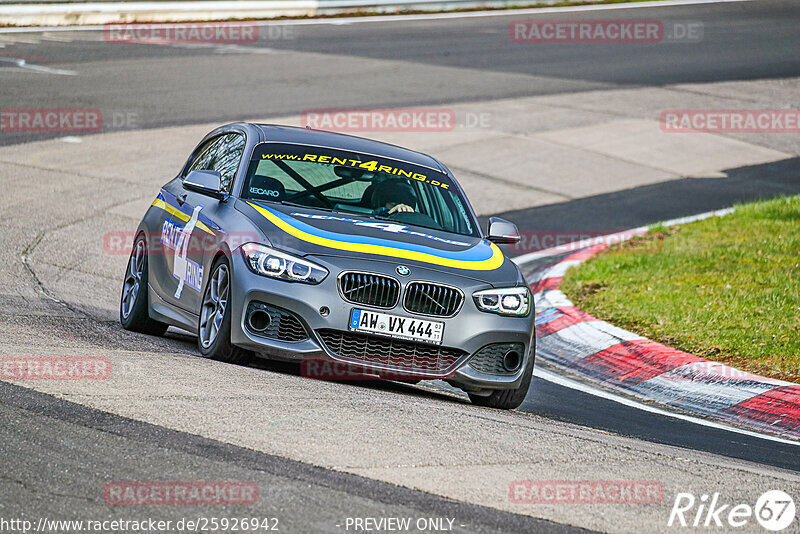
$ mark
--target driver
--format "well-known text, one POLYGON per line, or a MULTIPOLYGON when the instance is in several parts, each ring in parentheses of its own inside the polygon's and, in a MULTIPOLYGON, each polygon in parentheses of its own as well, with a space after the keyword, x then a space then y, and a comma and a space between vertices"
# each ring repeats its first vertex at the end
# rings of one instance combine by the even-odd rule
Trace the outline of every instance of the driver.
POLYGON ((375 185, 375 190, 372 195, 373 205, 376 206, 375 215, 390 215, 396 213, 412 213, 416 211, 417 199, 414 189, 409 183, 398 179, 391 179, 379 183, 375 185))

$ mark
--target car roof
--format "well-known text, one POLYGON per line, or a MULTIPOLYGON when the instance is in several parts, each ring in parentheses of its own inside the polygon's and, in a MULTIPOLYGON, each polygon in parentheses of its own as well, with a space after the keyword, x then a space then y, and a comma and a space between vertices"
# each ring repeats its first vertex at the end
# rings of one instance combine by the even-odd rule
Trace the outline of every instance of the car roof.
POLYGON ((424 166, 448 174, 447 169, 437 160, 429 155, 394 145, 364 138, 344 134, 306 128, 269 124, 252 124, 260 130, 264 142, 289 143, 325 147, 378 156, 424 166))

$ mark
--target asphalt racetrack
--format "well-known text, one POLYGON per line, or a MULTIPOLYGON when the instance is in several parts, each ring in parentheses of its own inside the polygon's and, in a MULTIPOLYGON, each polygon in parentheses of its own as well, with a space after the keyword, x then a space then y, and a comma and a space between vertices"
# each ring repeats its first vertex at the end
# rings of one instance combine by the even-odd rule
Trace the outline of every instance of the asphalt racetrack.
MULTIPOLYGON (((282 532, 348 532, 353 517, 451 518, 456 532, 670 532, 667 523, 676 493, 719 494, 725 503, 753 503, 765 490, 778 489, 800 497, 800 449, 797 445, 656 414, 597 395, 596 387, 542 366, 520 410, 503 412, 471 406, 464 395, 443 384, 341 384, 302 379, 293 366, 264 361, 243 368, 197 358, 194 339, 177 329, 158 339, 124 332, 114 318, 127 255, 108 250, 103 238, 110 232, 132 232, 161 184, 172 178, 200 137, 217 124, 245 119, 300 124, 306 109, 427 107, 452 111, 458 126, 450 132, 353 132, 432 153, 453 169, 482 218, 498 213, 518 224, 525 236, 574 236, 604 233, 730 206, 735 202, 800 192, 800 142, 796 133, 674 134, 658 128, 659 113, 666 109, 795 108, 800 96, 800 6, 796 2, 765 0, 546 14, 536 19, 655 19, 670 27, 699 23, 701 40, 637 44, 515 43, 509 37, 510 22, 535 16, 512 14, 383 21, 351 19, 265 25, 256 44, 123 44, 106 42, 101 31, 0 31, 0 109, 99 109, 104 127, 87 133, 0 131, 0 177, 5 193, 0 201, 0 356, 92 355, 110 357, 115 370, 110 381, 0 383, 0 519, 180 519, 189 515, 276 517, 282 532), (250 507, 117 507, 103 499, 103 486, 117 480, 238 480, 258 483, 259 501, 250 507), (508 497, 509 484, 517 480, 646 480, 663 484, 663 500, 653 504, 517 504, 508 497)), ((546 266, 546 260, 523 266, 527 273, 546 266)), ((741 531, 761 532, 755 520, 741 531)), ((533 250, 529 246, 506 251, 515 255, 533 250)))

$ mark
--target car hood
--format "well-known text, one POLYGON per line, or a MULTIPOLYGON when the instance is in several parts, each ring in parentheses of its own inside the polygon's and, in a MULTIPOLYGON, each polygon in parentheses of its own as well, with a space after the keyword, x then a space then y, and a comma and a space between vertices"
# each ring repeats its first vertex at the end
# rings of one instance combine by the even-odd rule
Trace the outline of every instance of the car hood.
POLYGON ((303 256, 331 256, 392 262, 396 264, 421 266, 454 275, 482 281, 492 285, 514 285, 522 280, 516 265, 507 258, 496 245, 481 238, 448 233, 389 221, 370 219, 354 215, 262 202, 238 200, 236 207, 259 227, 274 247, 284 251, 303 256))

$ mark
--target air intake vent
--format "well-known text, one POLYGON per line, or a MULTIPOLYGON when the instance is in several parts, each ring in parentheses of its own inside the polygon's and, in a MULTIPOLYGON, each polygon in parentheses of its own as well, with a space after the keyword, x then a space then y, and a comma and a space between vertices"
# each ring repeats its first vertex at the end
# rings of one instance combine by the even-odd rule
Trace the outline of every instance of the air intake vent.
POLYGON ((353 272, 346 272, 339 276, 339 287, 343 298, 349 302, 384 308, 393 308, 397 303, 400 291, 400 284, 393 278, 374 274, 353 272))
POLYGON ((268 338, 292 342, 302 341, 309 338, 308 334, 299 319, 292 312, 260 302, 254 301, 248 305, 245 324, 248 330, 255 334, 268 338))
POLYGON ((518 371, 518 367, 510 367, 503 362, 510 363, 506 358, 509 353, 514 352, 519 356, 521 362, 524 346, 522 343, 499 343, 486 346, 481 349, 470 358, 469 365, 473 368, 484 373, 496 375, 513 375, 518 371))
POLYGON ((409 311, 426 315, 447 317, 455 315, 460 309, 464 301, 463 293, 456 288, 425 282, 410 282, 406 288, 404 300, 404 308, 409 311))
POLYGON ((374 367, 412 374, 423 374, 443 376, 451 372, 459 360, 467 353, 458 349, 364 334, 327 329, 317 331, 329 352, 338 358, 374 367))

